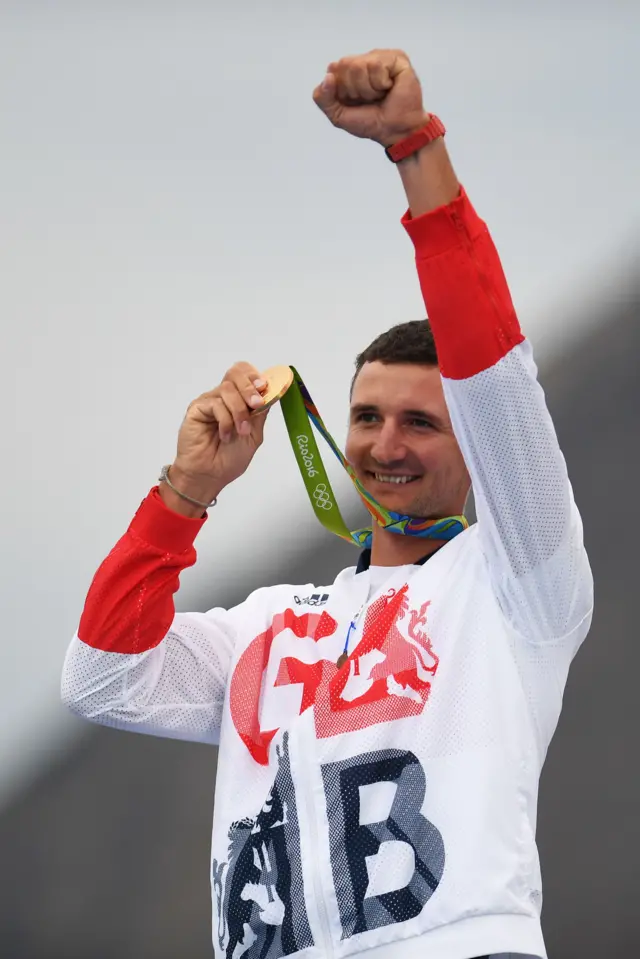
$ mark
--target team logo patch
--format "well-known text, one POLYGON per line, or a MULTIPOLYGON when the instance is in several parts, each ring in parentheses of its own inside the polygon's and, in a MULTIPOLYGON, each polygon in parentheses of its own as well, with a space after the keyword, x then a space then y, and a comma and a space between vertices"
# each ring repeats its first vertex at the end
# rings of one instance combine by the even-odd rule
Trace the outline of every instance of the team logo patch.
POLYGON ((232 719, 239 736, 256 762, 268 765, 270 744, 275 734, 296 716, 313 707, 317 737, 323 738, 422 713, 430 693, 439 662, 426 629, 429 601, 415 609, 410 608, 407 584, 380 597, 367 611, 362 637, 356 649, 340 669, 324 649, 322 640, 335 634, 338 624, 327 612, 296 614, 291 608, 275 615, 269 628, 254 639, 240 657, 231 679, 230 706, 232 719), (277 695, 278 687, 301 686, 300 707, 291 713, 291 698, 286 696, 286 705, 277 715, 277 722, 261 723, 261 710, 265 702, 277 695), (267 683, 264 679, 272 657, 274 641, 287 630, 287 653, 277 660, 277 671, 270 670, 271 680, 267 683))
POLYGON ((297 605, 323 606, 328 601, 329 595, 328 593, 321 594, 319 593, 314 593, 307 597, 301 598, 296 595, 294 596, 294 600, 297 605))

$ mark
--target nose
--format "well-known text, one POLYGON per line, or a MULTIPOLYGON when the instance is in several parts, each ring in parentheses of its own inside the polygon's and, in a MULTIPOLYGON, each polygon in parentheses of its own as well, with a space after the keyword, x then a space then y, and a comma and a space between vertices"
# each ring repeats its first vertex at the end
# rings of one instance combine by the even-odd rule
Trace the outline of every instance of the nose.
POLYGON ((375 440, 370 451, 372 458, 380 465, 390 467, 405 460, 407 451, 400 432, 394 422, 390 420, 385 420, 376 434, 375 440))

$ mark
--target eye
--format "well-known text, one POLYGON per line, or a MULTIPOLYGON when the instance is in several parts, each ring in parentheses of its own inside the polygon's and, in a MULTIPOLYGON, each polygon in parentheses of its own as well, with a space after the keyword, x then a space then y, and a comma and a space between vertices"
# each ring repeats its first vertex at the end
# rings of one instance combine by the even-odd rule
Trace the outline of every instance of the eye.
POLYGON ((364 411, 357 414, 356 418, 356 422, 371 423, 376 422, 378 418, 378 414, 374 412, 370 411, 364 411))
POLYGON ((408 422, 410 426, 415 427, 419 429, 428 429, 432 428, 432 424, 426 419, 417 417, 412 417, 408 422))

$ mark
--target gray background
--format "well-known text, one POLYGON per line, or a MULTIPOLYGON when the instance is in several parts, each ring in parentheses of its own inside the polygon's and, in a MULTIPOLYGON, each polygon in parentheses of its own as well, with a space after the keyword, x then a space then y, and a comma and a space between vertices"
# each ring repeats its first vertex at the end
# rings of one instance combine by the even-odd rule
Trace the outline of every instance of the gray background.
MULTIPOLYGON (((298 365, 337 438, 342 441, 352 356, 381 329, 422 312, 409 244, 397 223, 404 203, 395 172, 374 147, 333 131, 311 104, 310 93, 331 58, 385 44, 406 47, 422 76, 428 105, 445 120, 457 170, 497 240, 523 324, 535 347, 581 509, 597 584, 597 614, 592 633, 572 669, 563 717, 544 772, 539 833, 545 882, 544 924, 552 957, 634 957, 640 945, 636 916, 638 833, 637 720, 634 699, 638 662, 632 606, 638 564, 631 532, 638 462, 637 285, 640 143, 637 125, 640 9, 630 3, 270 3, 0 3, 0 202, 2 365, 0 412, 3 430, 0 688, 0 955, 18 959, 209 956, 207 861, 215 753, 200 747, 90 730, 66 716, 58 703, 59 667, 92 574, 172 452, 184 406, 238 358, 298 365)), ((293 578, 300 564, 324 581, 355 555, 315 531, 278 418, 270 417, 267 442, 250 473, 228 491, 198 544, 200 563, 183 577, 179 608, 200 608, 241 598, 254 584, 293 578)))

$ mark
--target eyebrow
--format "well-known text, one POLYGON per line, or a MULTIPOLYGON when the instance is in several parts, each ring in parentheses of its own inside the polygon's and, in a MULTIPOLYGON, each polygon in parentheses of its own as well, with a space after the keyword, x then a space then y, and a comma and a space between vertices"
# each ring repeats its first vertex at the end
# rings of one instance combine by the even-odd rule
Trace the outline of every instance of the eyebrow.
MULTIPOLYGON (((403 409, 402 414, 409 417, 422 418, 427 420, 438 426, 442 425, 441 419, 434 414, 422 409, 403 409)), ((379 407, 375 404, 359 403, 351 405, 350 412, 351 416, 357 415, 363 413, 369 412, 380 413, 379 407)))

